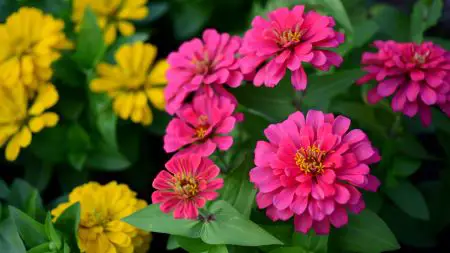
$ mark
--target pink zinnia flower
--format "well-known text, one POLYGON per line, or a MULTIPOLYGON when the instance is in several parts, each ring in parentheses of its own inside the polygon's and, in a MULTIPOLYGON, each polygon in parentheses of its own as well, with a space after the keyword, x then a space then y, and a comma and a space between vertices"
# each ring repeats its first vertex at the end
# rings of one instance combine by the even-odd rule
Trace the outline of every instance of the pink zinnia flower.
POLYGON ((368 165, 380 160, 377 150, 373 147, 365 134, 359 129, 348 131, 350 124, 350 119, 342 116, 334 117, 333 115, 311 110, 305 118, 301 111, 290 115, 288 119, 281 123, 271 125, 265 130, 265 134, 269 141, 258 141, 255 153, 255 161, 256 167, 250 171, 250 179, 256 186, 259 191, 256 198, 259 208, 267 208, 266 215, 273 220, 287 220, 294 216, 295 229, 306 234, 312 227, 317 234, 329 234, 330 223, 336 227, 341 227, 348 222, 347 210, 358 214, 366 206, 358 187, 375 192, 380 184, 377 178, 371 175, 368 165))
POLYGON ((431 123, 431 105, 440 105, 443 109, 449 115, 448 105, 450 104, 450 79, 449 72, 450 68, 449 53, 440 47, 430 42, 426 42, 420 45, 413 43, 400 43, 393 41, 375 41, 374 45, 379 51, 375 53, 367 52, 363 54, 362 63, 366 65, 363 69, 369 73, 356 82, 359 84, 363 84, 375 79, 377 86, 370 90, 368 94, 368 102, 375 103, 385 97, 393 96, 391 104, 393 110, 402 112, 408 116, 413 118, 418 112, 422 121, 426 126, 431 123))
POLYGON ((169 114, 173 114, 183 105, 186 98, 193 92, 197 90, 203 85, 221 85, 226 84, 232 87, 236 87, 240 85, 243 79, 243 76, 239 68, 239 64, 236 56, 241 45, 241 39, 236 36, 231 36, 226 33, 220 34, 215 30, 209 29, 204 31, 202 40, 197 38, 182 44, 177 52, 171 53, 168 57, 168 62, 170 67, 167 73, 168 84, 165 90, 166 109, 169 114))
POLYGON ((210 156, 217 148, 221 150, 227 150, 231 147, 233 140, 229 133, 234 129, 236 122, 236 118, 233 114, 235 109, 235 105, 231 100, 224 96, 220 96, 214 95, 210 97, 207 93, 195 95, 191 104, 187 104, 177 111, 175 118, 168 124, 164 138, 164 148, 166 152, 174 152, 180 150, 178 154, 193 153, 205 156, 210 156))
POLYGON ((280 8, 268 13, 269 21, 259 16, 255 17, 252 22, 252 28, 246 32, 243 41, 243 45, 240 51, 241 56, 240 65, 244 74, 256 73, 253 81, 255 86, 260 86, 263 84, 268 87, 273 87, 277 85, 284 76, 287 68, 292 71, 291 80, 294 87, 298 90, 305 90, 307 83, 307 77, 301 63, 305 62, 309 63, 314 67, 321 70, 326 71, 332 66, 339 66, 343 60, 341 56, 325 48, 335 48, 344 41, 344 35, 334 30, 335 22, 332 17, 324 16, 314 11, 310 11, 305 14, 303 5, 299 5, 290 10, 287 8, 280 8))
POLYGON ((191 154, 191 155, 174 156, 165 166, 167 170, 161 171, 156 177, 153 182, 153 186, 156 190, 152 195, 152 201, 154 204, 161 203, 160 208, 162 212, 167 213, 173 212, 174 219, 196 219, 198 216, 198 209, 204 207, 207 201, 215 200, 219 195, 216 191, 223 187, 223 179, 217 177, 221 171, 210 159, 191 154))

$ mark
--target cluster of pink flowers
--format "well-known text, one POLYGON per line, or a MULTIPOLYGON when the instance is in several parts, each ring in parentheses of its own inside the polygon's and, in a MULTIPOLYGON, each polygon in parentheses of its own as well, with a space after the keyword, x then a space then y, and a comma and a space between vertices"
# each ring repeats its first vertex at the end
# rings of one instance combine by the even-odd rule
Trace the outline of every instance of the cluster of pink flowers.
POLYGON ((359 84, 363 84, 375 79, 377 86, 370 90, 368 94, 368 102, 375 103, 385 97, 393 96, 391 104, 393 111, 399 111, 410 117, 419 114, 424 125, 429 125, 431 122, 431 106, 438 105, 450 117, 450 53, 438 46, 430 42, 426 42, 422 44, 408 43, 400 43, 393 41, 375 41, 374 45, 379 51, 374 53, 367 52, 363 54, 362 60, 362 64, 367 65, 362 68, 369 73, 356 82, 359 84))
MULTIPOLYGON (((165 91, 166 111, 174 117, 167 127, 164 139, 164 148, 167 153, 176 153, 154 180, 153 185, 156 190, 152 196, 153 203, 159 203, 162 211, 166 213, 172 212, 175 218, 196 219, 207 201, 215 200, 224 182, 218 177, 220 170, 208 157, 218 150, 227 152, 233 144, 231 133, 243 116, 236 112, 238 101, 228 89, 239 87, 245 79, 256 86, 275 87, 286 74, 288 68, 291 72, 291 82, 296 90, 306 90, 307 78, 303 63, 326 72, 333 66, 338 67, 343 61, 342 57, 331 50, 344 42, 344 35, 336 31, 334 19, 313 11, 305 12, 301 5, 292 9, 280 8, 269 13, 267 18, 255 17, 250 28, 242 38, 210 29, 204 31, 202 38, 195 38, 182 44, 178 50, 168 56, 170 67, 167 73, 168 85, 165 91)), ((255 167, 250 172, 250 180, 258 190, 256 201, 259 208, 266 209, 267 216, 273 220, 287 220, 293 217, 296 230, 305 233, 313 230, 318 234, 328 234, 331 226, 340 227, 348 223, 348 212, 359 213, 366 207, 360 189, 376 192, 381 182, 371 173, 370 165, 381 160, 377 150, 373 147, 366 134, 360 129, 349 130, 351 121, 345 117, 311 110, 305 116, 300 112, 292 113, 287 120, 267 127, 264 133, 269 141, 259 141, 255 150, 255 167)), ((437 105, 450 116, 450 53, 431 43, 420 44, 375 41, 378 52, 364 54, 362 59, 363 69, 369 73, 356 83, 362 84, 375 79, 379 84, 368 93, 368 100, 373 103, 392 95, 392 108, 409 116, 419 113, 423 122, 428 125, 431 120, 430 106, 437 105)))

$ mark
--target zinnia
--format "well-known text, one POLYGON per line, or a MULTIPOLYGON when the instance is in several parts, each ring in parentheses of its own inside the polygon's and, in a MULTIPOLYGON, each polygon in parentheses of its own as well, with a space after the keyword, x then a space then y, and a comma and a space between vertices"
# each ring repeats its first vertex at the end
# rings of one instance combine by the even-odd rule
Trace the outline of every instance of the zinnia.
POLYGON ((173 52, 168 56, 168 60, 170 67, 167 73, 168 85, 165 91, 165 97, 167 105, 166 110, 169 114, 173 114, 184 104, 186 99, 191 93, 196 91, 203 86, 213 86, 227 84, 232 87, 236 87, 240 85, 243 79, 243 76, 239 69, 238 59, 236 55, 241 45, 241 39, 236 36, 231 36, 226 33, 220 34, 215 30, 209 29, 204 31, 202 39, 196 38, 182 44, 177 52, 173 52))
POLYGON ((187 154, 173 157, 170 161, 166 163, 166 170, 161 171, 153 181, 153 186, 156 190, 152 195, 152 202, 155 204, 160 203, 160 209, 165 213, 169 213, 173 211, 174 218, 179 219, 196 219, 199 214, 198 209, 204 207, 207 201, 213 200, 218 197, 217 191, 223 187, 223 179, 217 177, 221 171, 210 159, 194 154, 187 154))
POLYGON ((336 227, 341 227, 348 222, 347 210, 357 213, 364 209, 365 203, 357 187, 372 191, 376 191, 380 183, 377 178, 371 175, 368 165, 380 160, 377 150, 373 147, 365 134, 359 129, 348 131, 350 124, 350 119, 342 116, 334 117, 334 115, 312 110, 307 113, 306 119, 300 111, 290 115, 288 119, 281 123, 271 125, 265 130, 265 134, 269 141, 259 141, 255 150, 255 161, 256 167, 250 171, 250 179, 256 186, 259 191, 256 198, 259 208, 266 208, 268 217, 273 220, 287 220, 294 216, 295 230, 306 233, 312 228, 318 234, 329 234, 330 223, 336 227))
POLYGON ((0 99, 1 103, 0 110, 0 148, 6 145, 5 156, 8 161, 13 161, 17 159, 21 149, 30 146, 32 139, 32 133, 38 133, 45 127, 53 127, 58 123, 59 119, 58 114, 45 111, 56 104, 59 98, 58 93, 53 85, 49 84, 44 84, 40 85, 35 97, 29 100, 27 92, 24 86, 19 85, 11 87, 0 84, 0 99))
POLYGON ((47 81, 51 78, 52 74, 51 64, 60 57, 60 50, 72 48, 72 44, 67 40, 63 31, 64 27, 64 22, 49 15, 45 15, 41 10, 34 8, 23 7, 7 18, 6 23, 0 25, 0 75, 3 83, 10 86, 15 85, 24 85, 33 91, 37 89, 39 84, 47 81))
POLYGON ((166 134, 164 137, 164 148, 166 152, 173 152, 182 149, 178 154, 193 153, 205 156, 209 156, 218 148, 223 151, 229 149, 233 143, 233 139, 229 134, 234 128, 237 119, 233 115, 235 107, 231 100, 224 96, 214 96, 210 97, 206 93, 195 96, 191 104, 186 105, 177 111, 176 116, 169 124, 166 130, 166 134))
POLYGON ((147 0, 73 0, 73 13, 72 18, 76 24, 80 24, 82 21, 86 7, 90 7, 97 16, 99 26, 103 30, 105 43, 108 45, 112 44, 117 38, 117 29, 123 36, 132 36, 135 32, 135 26, 130 22, 134 21, 141 20, 148 16, 149 11, 147 5, 147 0))
POLYGON ((307 77, 302 64, 304 62, 310 63, 314 67, 323 71, 327 71, 332 66, 339 66, 343 60, 341 56, 334 52, 325 49, 328 48, 334 48, 344 42, 344 35, 334 30, 335 22, 332 17, 324 16, 314 11, 310 11, 305 14, 303 5, 299 5, 290 10, 287 8, 280 8, 273 11, 268 14, 269 21, 259 16, 255 17, 252 22, 252 28, 246 32, 243 41, 243 45, 240 51, 241 56, 240 65, 241 69, 244 74, 255 74, 253 80, 254 86, 259 86, 264 85, 268 87, 273 87, 277 85, 284 76, 287 68, 292 71, 291 80, 294 87, 298 90, 305 90, 307 83, 307 77))
POLYGON ((363 84, 373 80, 378 84, 368 92, 368 102, 375 103, 385 97, 393 96, 391 104, 393 110, 402 112, 407 116, 412 117, 419 113, 421 119, 425 126, 431 123, 431 106, 439 104, 450 117, 450 112, 447 108, 450 103, 450 77, 449 73, 450 67, 450 54, 440 47, 430 42, 426 42, 422 44, 408 43, 400 43, 393 41, 377 41, 373 44, 379 51, 375 53, 367 52, 363 54, 362 63, 366 65, 363 69, 369 73, 356 82, 359 84, 363 84))
POLYGON ((117 65, 112 65, 104 63, 99 64, 97 68, 98 77, 92 81, 90 87, 93 92, 106 92, 113 100, 113 110, 123 119, 130 119, 136 123, 141 123, 149 126, 154 118, 149 106, 149 102, 156 108, 163 111, 165 106, 164 99, 163 90, 167 82, 165 75, 168 65, 165 60, 161 60, 153 64, 157 53, 157 48, 150 44, 145 44, 140 41, 130 45, 125 45, 119 48, 115 55, 117 65))
POLYGON ((151 234, 138 229, 120 220, 147 206, 147 203, 143 200, 136 198, 136 193, 130 190, 127 185, 111 182, 105 185, 101 185, 96 182, 91 182, 77 187, 69 194, 69 201, 59 205, 51 211, 55 221, 69 207, 75 203, 79 202, 81 209, 80 218, 80 222, 78 230, 78 242, 81 252, 92 253, 108 253, 112 252, 125 253, 144 253, 148 251, 151 239, 151 234))

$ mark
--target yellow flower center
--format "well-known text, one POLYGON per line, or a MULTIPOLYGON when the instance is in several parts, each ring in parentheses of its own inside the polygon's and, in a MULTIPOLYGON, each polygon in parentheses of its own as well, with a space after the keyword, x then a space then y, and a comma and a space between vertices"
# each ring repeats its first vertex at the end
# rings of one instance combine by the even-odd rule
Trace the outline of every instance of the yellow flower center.
POLYGON ((281 32, 277 30, 274 29, 273 31, 276 37, 276 41, 278 45, 283 46, 289 46, 293 44, 297 43, 301 41, 302 37, 305 33, 305 31, 301 30, 299 25, 298 25, 293 29, 295 30, 289 29, 285 30, 281 32))
POLYGON ((196 134, 195 135, 196 138, 201 139, 205 138, 205 135, 206 137, 208 127, 206 126, 200 126, 195 129, 196 134))
POLYGON ((300 169, 303 173, 307 174, 318 175, 322 174, 324 170, 324 166, 323 164, 325 157, 326 152, 321 151, 317 146, 313 145, 306 148, 301 148, 297 151, 294 159, 296 164, 300 169))
POLYGON ((427 51, 423 54, 421 54, 417 52, 415 52, 413 57, 413 61, 420 64, 424 64, 427 60, 429 55, 431 54, 429 53, 431 52, 427 51))
POLYGON ((184 176, 180 178, 176 178, 176 181, 174 187, 175 192, 176 192, 182 197, 186 199, 189 199, 194 197, 198 194, 199 190, 198 185, 196 179, 190 176, 184 176))

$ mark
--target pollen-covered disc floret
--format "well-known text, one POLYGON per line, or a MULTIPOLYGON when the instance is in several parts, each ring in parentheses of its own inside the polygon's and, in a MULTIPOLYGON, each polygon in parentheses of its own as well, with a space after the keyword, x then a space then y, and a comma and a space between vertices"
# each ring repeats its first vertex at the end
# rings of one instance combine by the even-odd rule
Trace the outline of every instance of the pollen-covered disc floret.
POLYGON ((193 153, 205 156, 211 155, 217 148, 221 150, 228 150, 233 143, 233 138, 229 135, 236 125, 236 118, 233 114, 235 110, 235 105, 233 101, 224 96, 213 95, 211 98, 208 94, 204 93, 194 97, 192 103, 186 105, 177 111, 175 118, 168 124, 164 138, 164 148, 166 152, 174 152, 180 150, 177 154, 193 153))
POLYGON ((268 19, 258 16, 253 19, 252 24, 252 28, 246 32, 243 41, 243 45, 240 51, 241 58, 240 65, 242 72, 247 75, 254 76, 252 79, 255 86, 259 86, 264 85, 268 87, 275 87, 285 75, 287 69, 291 70, 291 81, 294 87, 298 90, 305 90, 307 83, 307 77, 303 67, 303 63, 309 63, 315 68, 326 71, 332 66, 339 66, 342 62, 342 56, 327 49, 338 47, 344 40, 344 35, 334 30, 335 22, 332 17, 324 16, 314 11, 304 12, 304 5, 299 5, 290 10, 287 8, 280 8, 273 11, 268 14, 268 19))
POLYGON ((64 22, 43 13, 40 9, 26 7, 22 7, 16 12, 10 15, 4 24, 0 24, 0 76, 2 80, 2 85, 7 85, 11 86, 20 85, 25 85, 27 89, 34 91, 44 82, 50 80, 52 73, 51 64, 60 57, 60 50, 72 48, 72 44, 68 41, 63 31, 64 27, 64 22))
POLYGON ((204 207, 207 201, 213 200, 218 197, 217 191, 223 187, 223 179, 217 177, 221 171, 210 159, 194 154, 187 154, 173 157, 166 165, 166 170, 161 171, 157 176, 153 182, 153 186, 156 190, 152 195, 152 202, 155 204, 161 204, 160 207, 163 212, 168 213, 173 212, 173 216, 177 219, 196 219, 199 214, 198 209, 204 207))
POLYGON ((136 198, 136 193, 130 190, 127 185, 111 182, 105 185, 101 185, 95 182, 91 182, 77 187, 69 194, 69 201, 57 206, 51 213, 55 221, 69 207, 78 202, 81 208, 80 219, 77 238, 81 252, 92 253, 108 253, 112 252, 123 253, 144 253, 148 251, 151 239, 151 234, 136 228, 122 221, 122 219, 147 206, 147 203, 143 200, 136 198))
POLYGON ((250 171, 250 179, 256 186, 259 191, 256 198, 258 207, 267 209, 267 216, 273 220, 287 220, 294 216, 295 230, 306 233, 313 228, 317 234, 329 234, 330 224, 336 227, 340 227, 348 223, 348 211, 358 213, 365 208, 365 203, 358 188, 375 192, 380 184, 377 178, 371 175, 368 165, 380 161, 377 150, 373 147, 365 134, 359 129, 349 131, 350 121, 347 117, 333 115, 311 110, 305 117, 300 111, 290 115, 288 119, 280 123, 271 125, 265 130, 265 134, 269 141, 258 141, 255 153, 255 161, 256 167, 250 171))
POLYGON ((236 87, 240 85, 243 79, 243 75, 240 71, 237 56, 238 51, 241 45, 241 39, 236 36, 231 36, 226 33, 219 34, 216 30, 210 29, 206 29, 203 34, 202 39, 198 38, 186 42, 182 44, 177 52, 173 52, 168 56, 168 60, 170 67, 167 74, 168 81, 168 85, 165 91, 165 97, 167 105, 166 109, 169 114, 173 114, 184 104, 187 97, 192 93, 197 91, 203 86, 219 86, 228 85, 231 87, 236 87))
POLYGON ((393 41, 375 41, 374 46, 379 50, 375 53, 367 52, 363 54, 362 63, 365 65, 363 69, 368 73, 356 82, 359 84, 365 84, 372 80, 376 81, 376 86, 368 92, 368 101, 375 104, 383 98, 392 96, 391 106, 394 111, 399 111, 410 117, 412 117, 418 114, 425 125, 431 124, 431 106, 440 106, 445 113, 450 116, 450 53, 429 41, 421 44, 410 43, 400 43, 393 41))

